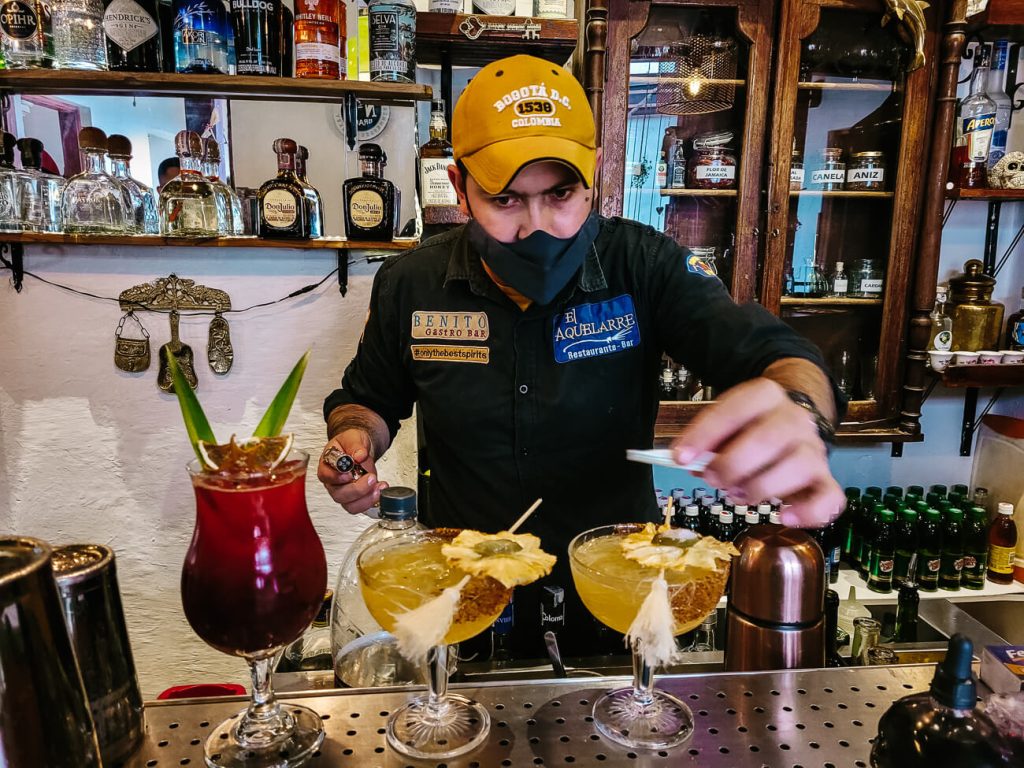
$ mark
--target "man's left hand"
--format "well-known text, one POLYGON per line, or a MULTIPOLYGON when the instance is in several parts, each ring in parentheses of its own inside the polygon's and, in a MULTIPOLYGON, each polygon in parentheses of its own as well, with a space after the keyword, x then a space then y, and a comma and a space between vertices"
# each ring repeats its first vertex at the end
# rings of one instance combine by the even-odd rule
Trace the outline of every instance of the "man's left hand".
POLYGON ((700 414, 672 444, 676 461, 684 465, 706 452, 717 454, 700 475, 710 484, 726 491, 735 503, 755 504, 764 499, 779 497, 791 506, 783 514, 781 523, 794 527, 817 528, 824 526, 841 512, 846 498, 830 472, 826 447, 809 412, 792 401, 781 385, 764 377, 750 380, 727 390, 717 401, 703 409, 700 414))

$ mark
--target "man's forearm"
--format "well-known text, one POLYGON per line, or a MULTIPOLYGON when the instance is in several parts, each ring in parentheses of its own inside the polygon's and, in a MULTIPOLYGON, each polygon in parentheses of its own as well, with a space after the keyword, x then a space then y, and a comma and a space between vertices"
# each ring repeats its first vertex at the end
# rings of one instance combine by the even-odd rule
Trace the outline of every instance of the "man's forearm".
POLYGON ((762 376, 776 382, 785 389, 799 391, 810 397, 820 412, 834 424, 836 420, 837 412, 832 388, 828 378, 820 368, 810 361, 800 358, 783 358, 772 363, 763 371, 762 376))
POLYGON ((369 435, 373 448, 373 460, 379 459, 390 445, 390 433, 382 417, 372 410, 363 406, 352 404, 340 405, 332 410, 328 418, 328 438, 332 439, 338 434, 349 429, 361 429, 369 435))

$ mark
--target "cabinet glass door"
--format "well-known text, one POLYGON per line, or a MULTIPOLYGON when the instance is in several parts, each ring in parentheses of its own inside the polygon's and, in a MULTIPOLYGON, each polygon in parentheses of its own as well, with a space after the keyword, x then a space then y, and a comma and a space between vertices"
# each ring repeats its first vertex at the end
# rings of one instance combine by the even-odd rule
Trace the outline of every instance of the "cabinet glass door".
POLYGON ((905 72, 909 51, 892 24, 882 28, 880 12, 827 8, 791 3, 782 23, 795 30, 813 14, 817 18, 807 34, 791 38, 780 55, 776 125, 773 150, 778 161, 772 176, 768 262, 762 274, 761 296, 766 305, 821 348, 839 386, 856 405, 857 420, 878 415, 883 369, 888 379, 896 368, 899 339, 884 341, 891 323, 892 305, 905 282, 906 256, 893 219, 911 185, 903 179, 907 154, 904 115, 908 103, 905 72))

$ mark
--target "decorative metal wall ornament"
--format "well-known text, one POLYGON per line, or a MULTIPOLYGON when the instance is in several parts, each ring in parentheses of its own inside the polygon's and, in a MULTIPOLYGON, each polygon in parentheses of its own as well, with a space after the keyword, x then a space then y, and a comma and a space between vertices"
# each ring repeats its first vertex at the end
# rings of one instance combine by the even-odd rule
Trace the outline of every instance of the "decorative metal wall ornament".
POLYGON ((169 366, 169 357, 174 357, 184 377, 193 389, 197 389, 198 379, 195 369, 193 353, 190 346, 180 341, 179 334, 179 314, 176 309, 171 309, 170 316, 171 340, 160 347, 159 354, 159 367, 157 383, 160 389, 166 392, 174 392, 173 382, 169 366))
POLYGON ((540 40, 542 26, 531 19, 525 19, 521 21, 509 22, 495 22, 485 21, 475 16, 469 16, 460 23, 459 30, 468 40, 476 40, 487 32, 496 32, 501 33, 520 32, 523 40, 540 40))
POLYGON ((209 328, 207 351, 210 368, 217 374, 223 375, 229 371, 233 363, 234 353, 230 338, 230 331, 228 323, 221 313, 217 312, 210 323, 209 328))
POLYGON ((129 310, 121 319, 115 332, 115 339, 114 362, 116 367, 121 370, 132 373, 145 371, 149 367, 151 359, 149 333, 143 326, 133 310, 129 310), (127 338, 122 335, 125 323, 128 318, 134 319, 143 335, 143 338, 127 338))
POLYGON ((899 24, 898 31, 902 39, 914 49, 913 58, 906 69, 907 73, 919 69, 925 65, 925 57, 924 50, 926 30, 926 20, 924 14, 924 10, 929 7, 929 3, 916 0, 884 0, 886 11, 880 24, 884 27, 894 16, 899 24))

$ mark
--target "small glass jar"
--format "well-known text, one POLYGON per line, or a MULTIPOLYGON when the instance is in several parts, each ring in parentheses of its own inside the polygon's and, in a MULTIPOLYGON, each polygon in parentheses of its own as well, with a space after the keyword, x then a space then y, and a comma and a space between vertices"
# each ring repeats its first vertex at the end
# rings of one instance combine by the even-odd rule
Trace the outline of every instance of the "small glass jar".
POLYGON ((846 189, 850 191, 881 191, 885 189, 886 183, 886 167, 884 153, 877 151, 866 151, 853 154, 846 173, 846 189))
POLYGON ((831 147, 823 150, 821 166, 811 171, 810 188, 819 191, 836 191, 844 189, 846 174, 846 165, 842 158, 842 148, 831 147))
POLYGON ((849 289, 848 296, 855 298, 882 298, 884 283, 884 273, 876 259, 859 259, 853 261, 853 266, 849 275, 849 289))
POLYGON ((734 189, 736 185, 736 159, 731 150, 723 146, 715 146, 696 149, 688 168, 689 178, 689 187, 698 189, 734 189))
POLYGON ((789 189, 792 191, 798 191, 804 189, 804 181, 805 175, 803 157, 801 152, 794 149, 791 154, 790 169, 790 180, 789 189))

